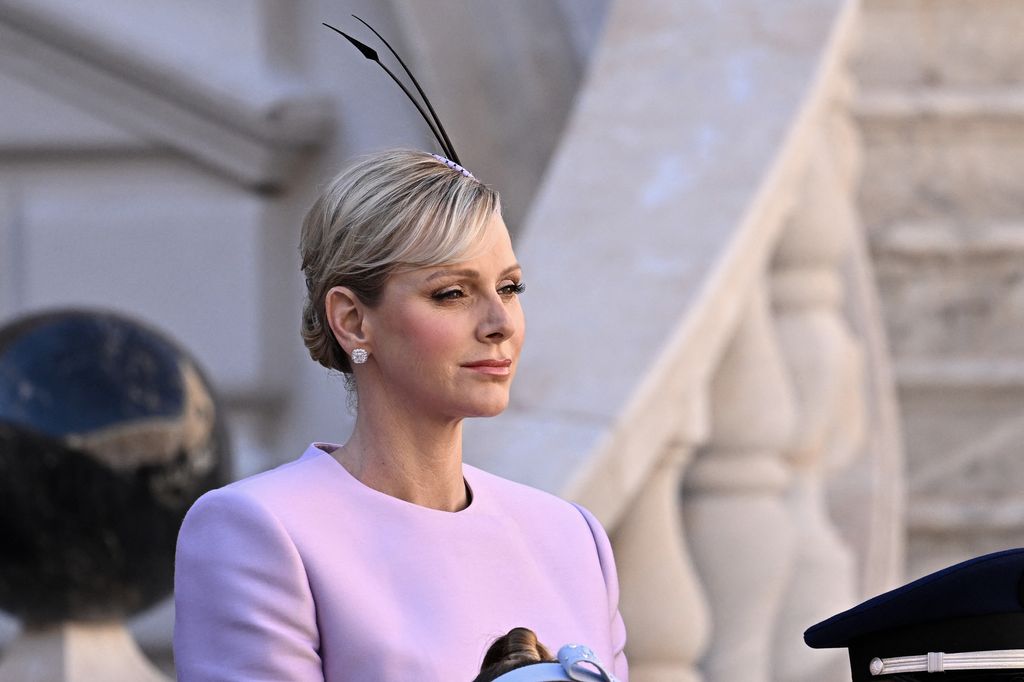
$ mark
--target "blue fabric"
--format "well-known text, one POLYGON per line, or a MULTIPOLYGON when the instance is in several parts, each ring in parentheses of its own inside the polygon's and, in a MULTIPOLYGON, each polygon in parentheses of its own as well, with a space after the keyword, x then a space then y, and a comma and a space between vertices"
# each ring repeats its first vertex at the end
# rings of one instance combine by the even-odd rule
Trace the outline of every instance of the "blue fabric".
POLYGON ((812 648, 847 647, 852 641, 879 632, 962 618, 1024 612, 1020 582, 1024 574, 1024 547, 981 556, 944 569, 921 578, 904 586, 878 596, 813 626, 804 633, 804 641, 812 648))

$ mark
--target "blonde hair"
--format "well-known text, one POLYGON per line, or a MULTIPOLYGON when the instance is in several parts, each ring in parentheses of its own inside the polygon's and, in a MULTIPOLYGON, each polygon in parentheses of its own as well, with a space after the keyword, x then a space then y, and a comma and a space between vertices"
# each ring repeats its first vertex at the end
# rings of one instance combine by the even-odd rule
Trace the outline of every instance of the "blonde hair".
POLYGON ((492 214, 501 210, 497 191, 453 169, 426 152, 415 150, 390 150, 361 158, 332 180, 308 212, 303 223, 300 242, 301 268, 306 278, 307 298, 303 308, 301 334, 312 359, 328 368, 351 374, 351 365, 325 318, 325 296, 333 286, 348 286, 367 307, 377 305, 390 275, 401 269, 449 264, 465 259, 482 234, 492 214))

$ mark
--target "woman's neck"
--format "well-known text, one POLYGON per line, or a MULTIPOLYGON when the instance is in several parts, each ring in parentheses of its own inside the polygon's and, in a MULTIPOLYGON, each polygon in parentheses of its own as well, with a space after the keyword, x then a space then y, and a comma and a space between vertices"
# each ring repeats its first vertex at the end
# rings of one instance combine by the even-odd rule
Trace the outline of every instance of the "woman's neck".
POLYGON ((360 404, 353 434, 343 447, 333 453, 334 457, 357 479, 365 485, 381 492, 414 504, 438 510, 453 512, 465 508, 469 502, 462 472, 462 421, 437 422, 426 419, 417 419, 412 415, 372 409, 372 405, 360 404))

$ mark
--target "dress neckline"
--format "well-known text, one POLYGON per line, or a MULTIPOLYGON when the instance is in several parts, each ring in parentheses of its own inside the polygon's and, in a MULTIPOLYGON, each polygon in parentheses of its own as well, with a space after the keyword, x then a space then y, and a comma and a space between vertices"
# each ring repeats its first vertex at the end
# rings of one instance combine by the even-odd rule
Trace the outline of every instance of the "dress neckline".
POLYGON ((332 454, 341 445, 325 442, 313 442, 302 457, 318 457, 330 460, 331 467, 342 481, 346 488, 374 503, 394 510, 399 513, 418 514, 425 517, 435 515, 441 518, 464 518, 477 515, 481 505, 478 498, 479 486, 474 486, 470 481, 472 468, 463 464, 463 478, 469 500, 467 506, 460 510, 452 512, 436 509, 407 501, 380 491, 365 484, 349 472, 332 454))

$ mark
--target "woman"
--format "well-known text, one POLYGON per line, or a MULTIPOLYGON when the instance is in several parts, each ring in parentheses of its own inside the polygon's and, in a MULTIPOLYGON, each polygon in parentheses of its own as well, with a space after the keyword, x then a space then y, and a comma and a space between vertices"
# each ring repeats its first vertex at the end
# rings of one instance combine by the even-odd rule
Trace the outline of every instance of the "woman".
POLYGON ((472 680, 490 641, 517 624, 528 623, 546 642, 586 641, 626 681, 625 632, 617 609, 618 587, 610 546, 603 529, 588 512, 553 496, 485 473, 462 462, 462 420, 499 414, 506 406, 525 330, 519 299, 523 284, 496 193, 456 164, 419 151, 390 151, 363 159, 337 178, 312 207, 303 226, 301 248, 309 298, 303 314, 303 337, 313 359, 348 376, 358 403, 354 432, 344 445, 313 443, 298 460, 203 495, 186 517, 179 536, 176 570, 175 656, 179 680, 346 680, 472 680))

